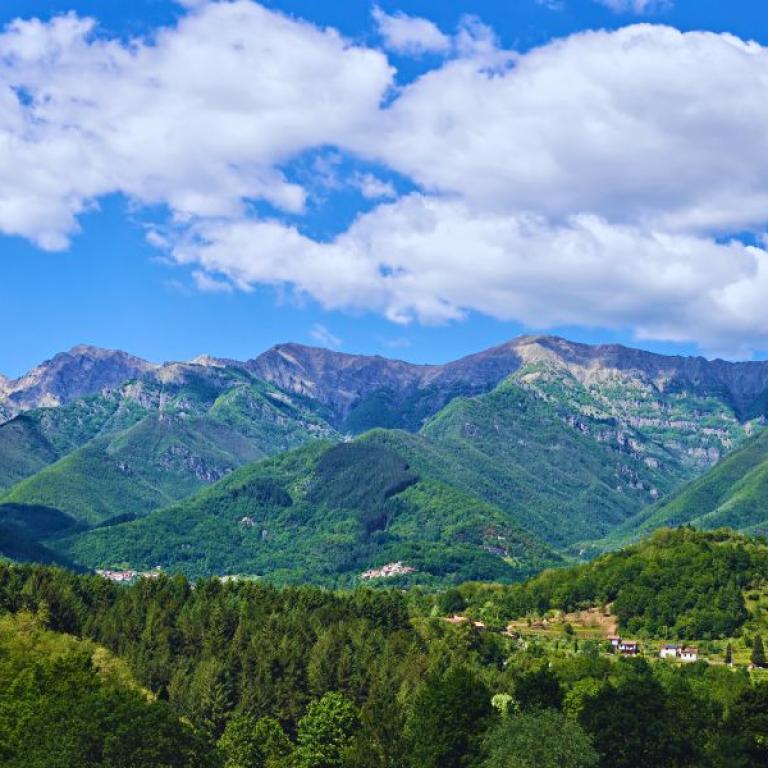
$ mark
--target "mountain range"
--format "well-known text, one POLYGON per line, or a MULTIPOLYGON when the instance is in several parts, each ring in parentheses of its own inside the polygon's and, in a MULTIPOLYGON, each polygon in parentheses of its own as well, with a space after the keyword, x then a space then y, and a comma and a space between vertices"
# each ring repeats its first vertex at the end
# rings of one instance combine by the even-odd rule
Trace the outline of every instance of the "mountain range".
MULTIPOLYGON (((602 541, 673 522, 698 520, 700 497, 685 494, 744 452, 759 452, 768 399, 768 362, 732 362, 660 355, 616 345, 590 346, 548 336, 526 336, 444 365, 424 365, 290 344, 279 345, 246 362, 203 356, 189 362, 154 364, 122 352, 80 346, 58 355, 17 380, 0 380, 0 552, 32 551, 86 566, 168 566, 191 574, 248 573, 287 581, 308 579, 345 584, 369 567, 404 558, 418 569, 412 580, 444 582, 476 577, 513 580, 602 541), (686 513, 664 511, 676 503, 686 513)), ((768 519, 757 511, 732 522, 759 532, 768 519)))

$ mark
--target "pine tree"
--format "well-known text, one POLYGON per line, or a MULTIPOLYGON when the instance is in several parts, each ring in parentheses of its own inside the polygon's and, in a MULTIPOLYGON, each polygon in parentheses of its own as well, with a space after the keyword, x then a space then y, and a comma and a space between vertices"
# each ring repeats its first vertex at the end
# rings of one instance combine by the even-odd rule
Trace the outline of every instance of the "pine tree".
POLYGON ((732 655, 732 647, 730 643, 728 643, 725 652, 724 661, 726 665, 731 666, 733 662, 732 655))
POLYGON ((757 667, 762 667, 766 666, 766 662, 764 648, 762 639, 760 635, 756 633, 755 637, 751 657, 752 664, 757 667))

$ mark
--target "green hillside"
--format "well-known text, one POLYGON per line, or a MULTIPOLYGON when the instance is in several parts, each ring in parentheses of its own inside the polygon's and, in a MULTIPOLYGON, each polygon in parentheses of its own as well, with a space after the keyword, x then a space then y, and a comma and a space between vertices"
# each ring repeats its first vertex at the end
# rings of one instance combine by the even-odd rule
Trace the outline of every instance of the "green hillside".
POLYGON ((768 432, 764 429, 702 476, 684 486, 669 498, 631 518, 611 535, 611 541, 619 541, 642 536, 659 527, 687 524, 706 529, 726 527, 757 533, 768 533, 768 432))
POLYGON ((592 532, 609 530, 648 502, 648 488, 668 489, 676 480, 647 465, 641 456, 620 450, 606 441, 599 441, 575 428, 546 400, 510 379, 487 395, 470 399, 458 398, 426 424, 421 433, 429 442, 431 463, 439 467, 439 476, 511 512, 520 523, 553 545, 566 546, 592 532))
POLYGON ((404 457, 379 442, 375 434, 369 438, 335 445, 317 442, 242 469, 186 501, 133 522, 97 529, 56 543, 58 549, 79 562, 93 566, 108 566, 123 563, 136 567, 160 566, 193 575, 242 573, 267 576, 281 582, 351 583, 366 569, 400 559, 418 570, 406 582, 456 582, 472 578, 513 581, 560 560, 556 554, 498 507, 412 469, 404 457))
POLYGON ((138 403, 127 400, 123 401, 114 394, 80 399, 68 405, 54 408, 42 408, 24 413, 11 420, 0 425, 0 492, 23 479, 32 475, 104 432, 112 432, 128 427, 144 415, 145 411, 138 403))
POLYGON ((24 611, 17 614, 0 616, 0 763, 7 768, 50 766, 128 766, 139 768, 213 766, 212 750, 190 725, 183 723, 171 708, 137 683, 126 662, 90 641, 47 629, 40 618, 24 611))
POLYGON ((264 383, 237 374, 214 383, 194 376, 174 390, 156 385, 128 385, 121 399, 96 398, 59 409, 28 413, 0 427, 0 458, 17 446, 15 464, 9 460, 4 467, 7 473, 33 468, 38 470, 0 494, 0 503, 53 507, 87 525, 99 525, 111 520, 136 517, 190 495, 203 486, 216 481, 242 464, 292 447, 315 437, 335 434, 315 411, 264 383), (62 454, 66 455, 45 466, 38 466, 62 454))
MULTIPOLYGON (((653 443, 644 451, 594 437, 590 427, 576 428, 562 412, 562 398, 548 396, 513 376, 489 393, 471 398, 457 397, 416 433, 378 429, 335 447, 320 443, 245 468, 195 496, 136 521, 110 526, 132 510, 161 506, 162 497, 141 498, 148 486, 169 493, 145 476, 121 477, 114 482, 126 485, 117 501, 97 513, 87 520, 108 525, 48 545, 74 561, 90 566, 128 565, 145 569, 157 565, 194 575, 243 573, 268 577, 281 582, 350 583, 366 569, 401 560, 419 572, 404 581, 451 583, 469 579, 513 581, 559 559, 555 552, 610 533, 638 513, 648 501, 650 487, 666 493, 685 475, 685 468, 667 456, 668 467, 647 459, 649 450, 663 455, 664 447, 653 443), (272 489, 264 498, 263 487, 272 489)), ((52 499, 27 493, 11 500, 56 506, 52 499)), ((19 486, 31 486, 44 472, 19 486)))
POLYGON ((483 605, 490 597, 504 618, 509 619, 542 614, 553 610, 571 612, 594 607, 603 609, 608 605, 623 631, 647 637, 699 639, 730 637, 737 633, 749 618, 744 596, 745 591, 762 588, 768 575, 768 544, 763 540, 746 537, 727 530, 704 532, 683 528, 661 530, 641 542, 616 552, 607 553, 587 564, 544 572, 526 583, 490 592, 480 586, 471 599, 483 605))

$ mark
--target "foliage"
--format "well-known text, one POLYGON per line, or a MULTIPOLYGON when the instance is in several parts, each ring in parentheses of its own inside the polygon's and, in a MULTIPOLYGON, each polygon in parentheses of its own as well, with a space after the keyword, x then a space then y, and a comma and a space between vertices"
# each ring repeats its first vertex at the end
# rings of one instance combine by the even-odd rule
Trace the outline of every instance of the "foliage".
POLYGON ((213 766, 212 753, 205 740, 178 721, 166 704, 151 700, 134 684, 126 684, 119 671, 99 657, 91 644, 41 629, 29 615, 20 614, 17 618, 0 620, 0 762, 8 768, 50 768, 56 766, 127 768, 172 768, 213 766))
MULTIPOLYGON (((101 579, 50 567, 0 565, 0 750, 0 762, 12 766, 207 766, 286 768, 290 765, 332 768, 413 768, 527 765, 597 766, 601 768, 750 768, 765 762, 766 688, 741 670, 706 664, 676 665, 602 656, 586 642, 578 650, 520 646, 512 637, 428 617, 442 596, 416 591, 358 589, 340 593, 306 586, 280 589, 261 582, 202 580, 191 586, 183 577, 145 579, 130 587, 117 587, 101 579)), ((474 611, 474 588, 458 588, 474 611)), ((675 539, 684 549, 690 532, 675 539)), ((498 596, 518 587, 495 587, 498 596)))
POLYGON ((594 768, 598 763, 599 757, 592 746, 591 739, 580 725, 556 710, 546 709, 527 712, 504 719, 490 732, 485 745, 488 755, 482 764, 484 768, 594 768))
POLYGON ((757 633, 754 638, 750 660, 753 665, 757 667, 762 667, 766 666, 766 660, 764 647, 761 635, 757 633))
POLYGON ((294 747, 280 725, 275 719, 268 717, 259 719, 244 713, 236 713, 229 719, 222 735, 217 744, 219 751, 223 758, 223 768, 278 768, 292 752, 294 747))
POLYGON ((319 700, 311 702, 306 713, 298 723, 298 733, 296 755, 298 765, 304 768, 343 768, 349 764, 348 756, 355 733, 359 726, 359 718, 354 705, 338 692, 328 692, 319 700))
MULTIPOLYGON (((689 529, 659 531, 646 541, 617 552, 606 554, 590 563, 567 569, 546 571, 527 583, 491 592, 490 597, 508 619, 555 609, 569 611, 610 604, 622 628, 630 633, 657 637, 712 638, 730 636, 748 617, 742 591, 763 578, 768 571, 768 547, 763 543, 727 531, 699 532, 689 529)), ((487 599, 486 592, 480 588, 472 600, 479 602, 487 599)))
POLYGON ((433 672, 416 691, 409 720, 407 724, 413 768, 458 768, 467 764, 477 748, 476 742, 491 714, 491 694, 473 672, 462 666, 453 666, 442 673, 433 672))

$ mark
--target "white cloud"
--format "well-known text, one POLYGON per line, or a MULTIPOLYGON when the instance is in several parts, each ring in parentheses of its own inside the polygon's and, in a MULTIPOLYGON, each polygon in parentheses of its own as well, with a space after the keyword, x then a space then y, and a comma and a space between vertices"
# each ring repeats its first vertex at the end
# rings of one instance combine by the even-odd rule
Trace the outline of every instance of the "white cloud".
POLYGON ((142 203, 168 205, 177 218, 244 215, 248 198, 261 198, 286 211, 301 212, 306 191, 285 178, 278 166, 307 147, 342 142, 350 130, 369 120, 392 80, 392 70, 383 54, 348 44, 338 33, 286 18, 247 0, 196 4, 175 28, 160 29, 154 39, 123 43, 93 35, 93 22, 70 14, 45 23, 36 20, 14 22, 0 36, 0 230, 32 238, 44 248, 62 248, 77 227, 75 216, 100 196, 119 191, 142 203))
POLYGON ((599 4, 604 6, 617 13, 632 13, 640 15, 644 14, 648 14, 667 9, 672 6, 672 0, 594 0, 599 4))
POLYGON ((564 0, 536 0, 537 4, 546 8, 552 11, 562 11, 565 6, 564 0))
POLYGON ((336 348, 340 347, 342 344, 342 340, 331 332, 328 328, 321 324, 314 324, 310 331, 310 334, 313 339, 317 341, 325 347, 336 348))
POLYGON ((493 31, 475 19, 465 19, 450 46, 453 57, 393 93, 393 70, 384 54, 346 42, 340 35, 269 11, 248 0, 187 3, 189 10, 176 27, 160 30, 153 39, 124 42, 93 35, 93 23, 71 15, 48 22, 16 22, 0 34, 0 231, 26 237, 49 249, 65 247, 80 214, 108 193, 121 192, 137 203, 167 206, 169 218, 149 234, 153 244, 192 269, 199 289, 248 289, 257 284, 292 287, 329 308, 380 312, 397 323, 447 321, 475 311, 540 327, 569 324, 633 329, 640 338, 693 341, 717 351, 765 347, 768 336, 768 270, 766 250, 727 242, 730 232, 764 232, 768 219, 768 49, 725 35, 646 25, 577 34, 523 54, 499 49, 493 31), (314 186, 331 189, 350 184, 380 204, 333 239, 316 242, 280 217, 285 210, 300 222, 306 196, 314 186), (354 155, 408 178, 420 192, 394 199, 396 190, 379 176, 355 169, 354 155), (285 169, 301 153, 319 150, 317 162, 298 176, 285 169), (270 219, 257 217, 250 200, 269 200, 277 211, 270 219))
POLYGON ((506 66, 489 71, 472 59, 450 61, 406 87, 383 116, 380 134, 361 136, 359 148, 436 193, 458 195, 492 211, 535 211, 554 219, 587 211, 621 223, 640 223, 673 230, 732 231, 765 224, 768 199, 768 49, 725 35, 679 32, 668 27, 638 25, 611 32, 588 32, 559 40, 524 55, 509 55, 506 66))
POLYGON ((233 290, 231 285, 227 282, 217 279, 204 271, 196 270, 191 274, 197 290, 208 293, 229 293, 233 290))
POLYGON ((451 50, 452 43, 450 37, 441 32, 437 25, 427 19, 409 16, 401 12, 393 14, 387 14, 379 6, 373 6, 372 15, 379 32, 387 49, 398 53, 417 56, 426 53, 445 53, 451 50))
POLYGON ((357 173, 352 178, 352 185, 357 188, 366 199, 375 199, 394 198, 398 196, 392 183, 381 179, 370 173, 357 173))
POLYGON ((275 222, 210 223, 197 229, 193 239, 178 247, 176 258, 234 276, 243 285, 275 281, 294 285, 299 292, 312 296, 328 309, 357 309, 381 312, 395 322, 439 322, 461 318, 468 309, 540 327, 568 325, 634 328, 639 338, 702 342, 711 350, 752 347, 768 334, 768 315, 762 305, 768 288, 768 252, 737 243, 719 244, 700 236, 654 232, 636 227, 613 225, 593 215, 576 215, 554 227, 545 217, 480 211, 464 203, 414 195, 372 210, 332 243, 317 243, 275 222))

